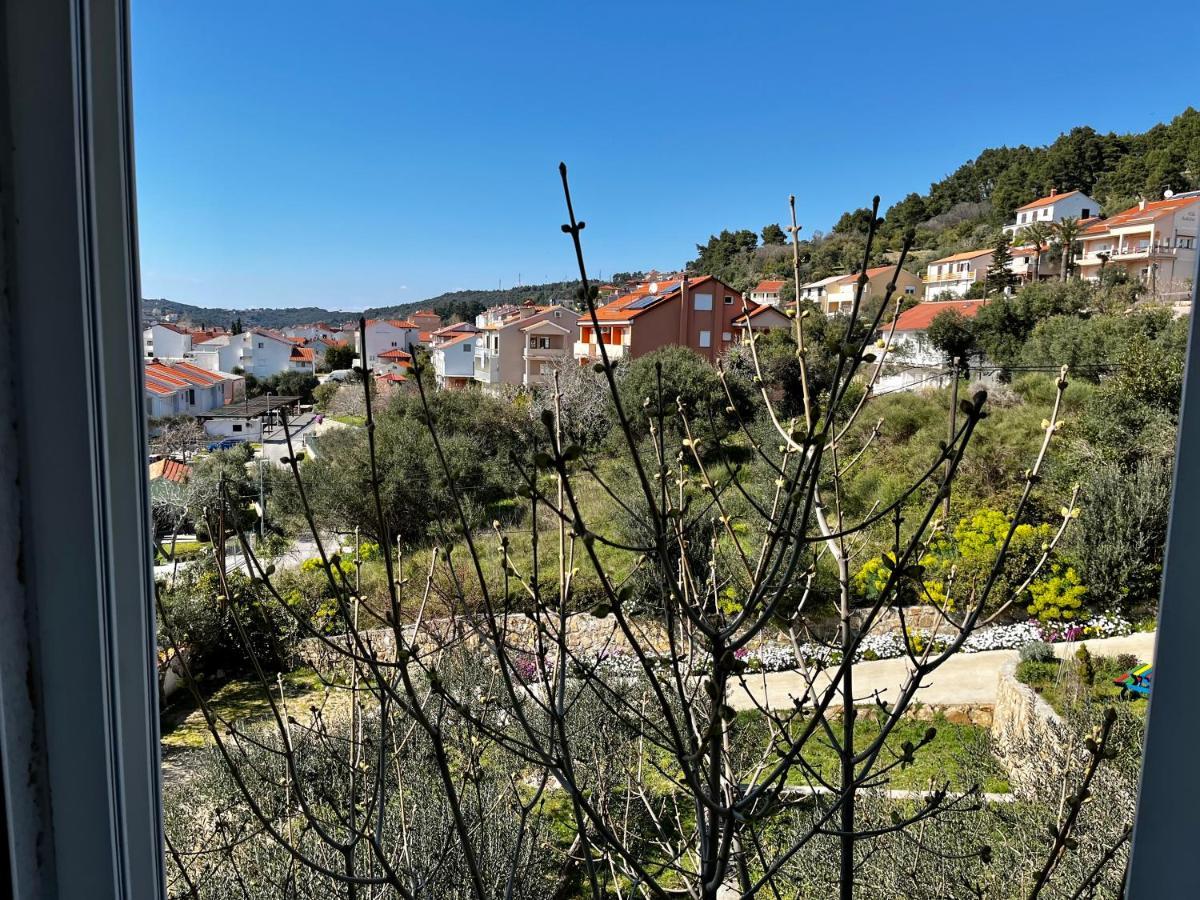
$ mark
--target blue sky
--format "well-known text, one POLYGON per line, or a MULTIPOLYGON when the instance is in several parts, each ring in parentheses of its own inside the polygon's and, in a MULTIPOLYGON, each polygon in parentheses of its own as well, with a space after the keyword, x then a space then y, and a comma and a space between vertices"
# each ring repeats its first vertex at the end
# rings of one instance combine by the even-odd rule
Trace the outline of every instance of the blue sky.
POLYGON ((1200 41, 1200 26, 1177 6, 1161 30, 1124 29, 1128 3, 1058 4, 889 3, 641 2, 363 2, 142 0, 133 4, 135 110, 143 293, 201 305, 238 307, 314 305, 350 309, 419 300, 447 290, 559 280, 574 274, 556 165, 568 162, 592 273, 680 265, 714 231, 785 221, 787 194, 795 192, 805 233, 828 228, 840 213, 881 194, 885 206, 943 176, 987 146, 1046 143, 1074 125, 1138 132, 1200 102, 1192 51, 1200 41), (1169 45, 1152 51, 1153 66, 1122 73, 1119 63, 1155 35, 1169 45))

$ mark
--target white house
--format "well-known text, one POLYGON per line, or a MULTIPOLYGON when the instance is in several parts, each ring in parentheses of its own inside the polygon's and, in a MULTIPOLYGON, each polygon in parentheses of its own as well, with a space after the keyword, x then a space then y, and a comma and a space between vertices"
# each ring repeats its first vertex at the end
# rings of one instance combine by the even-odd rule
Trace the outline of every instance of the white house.
POLYGON ((845 277, 841 275, 832 275, 823 279, 802 285, 798 292, 799 299, 813 302, 820 305, 824 308, 828 287, 840 281, 845 277))
POLYGON ((1076 265, 1081 277, 1096 280, 1105 266, 1119 268, 1144 282, 1153 296, 1163 299, 1183 301, 1188 298, 1196 263, 1196 247, 1200 209, 1200 191, 1166 195, 1163 200, 1154 202, 1140 201, 1138 205, 1085 228, 1077 248, 1076 265))
POLYGON ((961 298, 967 294, 972 285, 985 279, 987 269, 991 262, 993 251, 989 249, 977 249, 935 260, 928 264, 926 273, 923 277, 925 284, 925 297, 932 301, 949 296, 961 298))
POLYGON ((354 337, 354 345, 358 360, 366 360, 367 367, 375 367, 379 354, 390 349, 400 349, 410 353, 418 340, 419 330, 416 324, 410 321, 394 319, 371 319, 366 322, 365 334, 366 342, 365 354, 362 345, 362 335, 356 329, 354 337))
POLYGON ((763 280, 750 292, 750 299, 753 303, 762 305, 779 306, 781 302, 781 293, 786 282, 782 280, 763 280))
POLYGON ((467 323, 460 326, 453 326, 435 333, 435 339, 430 349, 430 356, 435 375, 435 381, 438 387, 451 389, 465 387, 474 380, 475 370, 475 345, 476 329, 467 323))
POLYGON ((231 371, 238 369, 257 378, 265 378, 288 371, 315 374, 315 355, 312 348, 303 347, 279 333, 262 328, 253 328, 236 335, 222 335, 194 346, 192 356, 197 365, 210 371, 231 371))
POLYGON ((1002 227, 1004 232, 1019 239, 1019 232, 1024 228, 1036 222, 1050 225, 1067 218, 1088 219, 1099 214, 1101 205, 1080 191, 1071 191, 1060 193, 1053 189, 1049 195, 1017 208, 1015 215, 1015 221, 1002 227))
POLYGON ((182 358, 192 350, 192 336, 186 329, 170 323, 158 322, 143 330, 143 356, 147 358, 182 358))
POLYGON ((940 387, 945 380, 944 370, 948 363, 944 354, 930 343, 927 334, 928 327, 939 314, 951 310, 972 319, 988 301, 983 299, 970 300, 924 301, 902 312, 896 321, 894 331, 890 324, 880 327, 884 339, 891 335, 890 343, 884 348, 884 371, 874 387, 875 392, 940 387))

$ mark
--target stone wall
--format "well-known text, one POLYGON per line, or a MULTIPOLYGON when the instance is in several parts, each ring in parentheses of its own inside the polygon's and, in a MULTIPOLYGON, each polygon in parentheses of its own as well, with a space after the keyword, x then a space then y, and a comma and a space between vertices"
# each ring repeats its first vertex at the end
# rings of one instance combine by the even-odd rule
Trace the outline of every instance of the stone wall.
POLYGON ((1074 739, 1066 723, 1049 704, 1030 687, 1016 679, 1016 660, 1004 664, 1000 670, 996 701, 993 709, 991 732, 994 754, 1007 772, 1013 794, 1030 795, 1038 781, 1045 782, 1047 776, 1060 776, 1069 766, 1086 762, 1086 754, 1074 739))

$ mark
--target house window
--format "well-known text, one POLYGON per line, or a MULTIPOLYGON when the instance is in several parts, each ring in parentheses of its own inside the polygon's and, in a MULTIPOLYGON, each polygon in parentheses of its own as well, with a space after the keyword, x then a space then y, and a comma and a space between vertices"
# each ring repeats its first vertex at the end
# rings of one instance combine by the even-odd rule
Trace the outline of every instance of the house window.
POLYGON ((188 405, 195 405, 195 393, 194 389, 188 389, 188 405))
POLYGON ((915 294, 915 287, 911 286, 906 286, 904 289, 904 293, 907 295, 911 295, 915 294))
POLYGON ((732 341, 732 333, 727 331, 722 333, 722 341, 728 342, 732 341))
POLYGON ((240 432, 243 430, 243 426, 240 424, 232 424, 232 431, 236 433, 236 432, 240 432))
POLYGON ((264 343, 262 342, 258 342, 257 345, 257 349, 264 349, 264 343))
POLYGON ((391 347, 394 348, 398 346, 397 342, 393 340, 390 344, 391 347))
POLYGON ((471 352, 473 348, 472 347, 470 343, 464 343, 463 346, 463 350, 466 352, 471 352))
POLYGON ((697 311, 711 311, 713 298, 711 294, 704 294, 698 293, 694 295, 694 309, 697 311))
POLYGON ((724 296, 724 305, 733 305, 733 297, 728 295, 724 296))
POLYGON ((711 332, 707 330, 701 330, 699 333, 699 346, 702 348, 707 348, 711 346, 711 332))
POLYGON ((553 314, 554 318, 561 318, 561 311, 556 310, 553 314))
POLYGON ((1090 208, 1084 207, 1081 211, 1081 218, 1084 219, 1090 218, 1090 208))

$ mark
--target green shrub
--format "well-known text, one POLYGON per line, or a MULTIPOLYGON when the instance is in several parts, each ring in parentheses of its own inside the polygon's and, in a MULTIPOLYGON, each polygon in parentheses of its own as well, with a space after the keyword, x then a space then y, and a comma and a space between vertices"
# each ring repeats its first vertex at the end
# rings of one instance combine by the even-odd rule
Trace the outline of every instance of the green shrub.
POLYGON ((1020 649, 1020 658, 1021 662, 1037 662, 1042 663, 1054 661, 1055 655, 1052 647, 1049 643, 1042 641, 1038 641, 1027 644, 1020 649))

